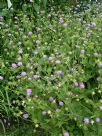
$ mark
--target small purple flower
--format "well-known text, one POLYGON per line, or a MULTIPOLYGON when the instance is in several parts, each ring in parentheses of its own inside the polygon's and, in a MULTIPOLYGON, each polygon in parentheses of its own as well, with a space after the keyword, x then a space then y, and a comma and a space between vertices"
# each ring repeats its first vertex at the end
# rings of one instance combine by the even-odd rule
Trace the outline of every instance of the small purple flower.
POLYGON ((94 120, 98 123, 100 122, 100 118, 98 117, 94 120))
POLYGON ((51 14, 48 14, 48 17, 51 17, 51 14))
POLYGON ((18 62, 17 66, 18 64, 18 66, 22 66, 22 62, 18 62))
POLYGON ((30 116, 26 113, 24 115, 23 113, 23 118, 26 119, 30 116))
POLYGON ((51 57, 49 57, 48 60, 50 61, 54 58, 51 57))
POLYGON ((21 54, 23 53, 23 50, 21 49, 19 49, 18 53, 21 54))
POLYGON ((73 92, 70 91, 69 94, 69 96, 73 96, 73 92))
POLYGON ((60 60, 56 60, 55 62, 56 64, 60 64, 62 62, 60 60))
POLYGON ((43 111, 42 114, 44 116, 48 113, 45 111, 43 111))
POLYGON ((86 116, 84 119, 84 123, 87 124, 89 124, 89 120, 86 116))
POLYGON ((16 68, 17 66, 14 62, 12 65, 12 68, 16 68))
POLYGON ((102 110, 102 106, 100 106, 99 109, 102 110))
POLYGON ((58 110, 60 109, 56 109, 56 112, 60 111, 58 110))
POLYGON ((28 80, 32 80, 31 76, 30 78, 29 76, 28 80))
POLYGON ((79 84, 80 88, 85 88, 85 86, 83 82, 82 82, 79 84))
POLYGON ((32 34, 32 32, 29 32, 28 35, 31 36, 32 34))
POLYGON ((36 79, 38 78, 38 75, 35 75, 33 76, 35 80, 36 79))
POLYGON ((1 17, 0 15, 0 19, 3 19, 2 15, 1 17))
POLYGON ((24 76, 26 76, 26 72, 24 71, 22 71, 21 75, 24 76))
POLYGON ((4 22, 0 22, 0 25, 4 24, 2 23, 4 22))
POLYGON ((96 51, 93 55, 96 57, 99 55, 96 51))
POLYGON ((53 101, 53 97, 51 97, 50 96, 49 101, 53 101))
POLYGON ((96 23, 94 22, 92 22, 92 26, 95 27, 96 27, 96 23))
POLYGON ((16 16, 13 18, 18 19, 18 17, 16 16))
POLYGON ((33 0, 28 0, 31 2, 33 2, 33 0))
POLYGON ((84 44, 87 44, 87 41, 84 40, 84 44))
POLYGON ((63 74, 62 70, 58 70, 60 71, 57 71, 57 73, 59 76, 63 74))
POLYGON ((68 132, 64 132, 64 136, 69 136, 69 133, 68 132))
POLYGON ((3 78, 4 77, 0 76, 0 80, 3 80, 3 78))
POLYGON ((54 16, 58 16, 58 14, 54 14, 54 16))
POLYGON ((32 92, 32 89, 28 88, 30 89, 27 89, 26 94, 27 92, 27 96, 30 96, 32 92))
POLYGON ((95 79, 98 81, 101 79, 98 77, 95 79))
POLYGON ((61 100, 59 103, 59 106, 63 106, 64 104, 61 100))
POLYGON ((64 22, 63 18, 60 18, 59 22, 62 24, 63 22, 64 24, 64 22))
POLYGON ((85 50, 81 50, 80 53, 80 54, 84 54, 85 52, 85 50))
POLYGON ((102 62, 99 62, 98 65, 100 67, 102 67, 102 62))
POLYGON ((74 82, 74 86, 78 87, 77 86, 79 85, 78 82, 74 82))

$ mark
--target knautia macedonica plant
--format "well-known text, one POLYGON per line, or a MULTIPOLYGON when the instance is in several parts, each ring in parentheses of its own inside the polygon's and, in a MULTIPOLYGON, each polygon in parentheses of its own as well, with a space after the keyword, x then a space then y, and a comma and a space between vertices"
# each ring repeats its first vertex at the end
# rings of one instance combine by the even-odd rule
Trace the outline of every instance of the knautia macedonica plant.
POLYGON ((102 34, 102 13, 100 9, 102 5, 98 4, 100 5, 93 6, 92 10, 86 10, 85 13, 81 14, 70 13, 66 5, 63 11, 59 6, 57 12, 55 6, 52 7, 50 12, 45 16, 44 12, 39 13, 36 19, 33 15, 29 15, 25 12, 26 13, 21 12, 5 21, 5 17, 0 17, 0 30, 1 48, 0 81, 1 85, 0 92, 0 110, 1 114, 6 114, 9 118, 14 117, 21 118, 27 121, 31 121, 34 125, 34 135, 40 135, 39 132, 44 133, 44 136, 82 136, 86 135, 95 136, 101 136, 102 132, 102 87, 102 51, 101 46, 102 42, 101 38, 102 34), (96 17, 94 17, 93 13, 97 11, 96 17))

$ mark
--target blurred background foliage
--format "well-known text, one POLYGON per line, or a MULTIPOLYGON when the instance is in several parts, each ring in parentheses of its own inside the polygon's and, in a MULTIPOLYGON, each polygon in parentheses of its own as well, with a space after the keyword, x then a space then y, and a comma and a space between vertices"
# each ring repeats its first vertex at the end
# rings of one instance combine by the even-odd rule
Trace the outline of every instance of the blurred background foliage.
POLYGON ((92 2, 99 1, 99 2, 102 0, 0 0, 0 12, 2 12, 2 8, 3 9, 8 7, 7 1, 11 1, 12 5, 12 6, 15 10, 22 9, 22 6, 25 4, 30 4, 31 3, 36 11, 40 9, 42 9, 46 10, 47 8, 48 7, 52 5, 60 5, 64 6, 67 2, 69 4, 69 8, 71 6, 75 6, 76 4, 80 2, 81 3, 86 3, 87 5, 88 2, 92 2))

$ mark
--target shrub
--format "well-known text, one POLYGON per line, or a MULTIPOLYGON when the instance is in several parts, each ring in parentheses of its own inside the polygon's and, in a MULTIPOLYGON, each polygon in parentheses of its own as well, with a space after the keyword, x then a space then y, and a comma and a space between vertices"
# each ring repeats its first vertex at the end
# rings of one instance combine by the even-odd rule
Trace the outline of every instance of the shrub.
MULTIPOLYGON (((25 10, 24 12, 20 11, 15 17, 11 13, 8 20, 7 18, 6 22, 4 17, 0 17, 0 31, 1 61, 0 80, 1 84, 0 93, 0 109, 2 117, 7 116, 11 120, 15 117, 27 121, 31 121, 34 125, 34 131, 35 135, 40 135, 40 133, 50 136, 69 136, 79 136, 88 135, 92 136, 95 135, 101 136, 102 132, 102 116, 101 118, 102 110, 102 102, 101 98, 102 88, 102 76, 101 72, 102 62, 102 51, 101 47, 102 39, 101 41, 102 29, 102 17, 101 5, 93 5, 90 9, 85 11, 80 14, 70 13, 71 10, 66 5, 63 11, 59 5, 57 11, 55 6, 51 7, 51 10, 46 16, 44 11, 41 11, 36 18, 25 10)), ((78 4, 77 7, 81 7, 78 4)))

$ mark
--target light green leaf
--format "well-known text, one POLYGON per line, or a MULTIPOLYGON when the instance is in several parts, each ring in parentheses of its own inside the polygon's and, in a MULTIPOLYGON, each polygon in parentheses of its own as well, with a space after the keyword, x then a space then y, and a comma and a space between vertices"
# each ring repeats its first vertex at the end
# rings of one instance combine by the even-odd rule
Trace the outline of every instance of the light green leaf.
POLYGON ((7 0, 8 6, 8 8, 11 8, 12 4, 10 0, 7 0))

